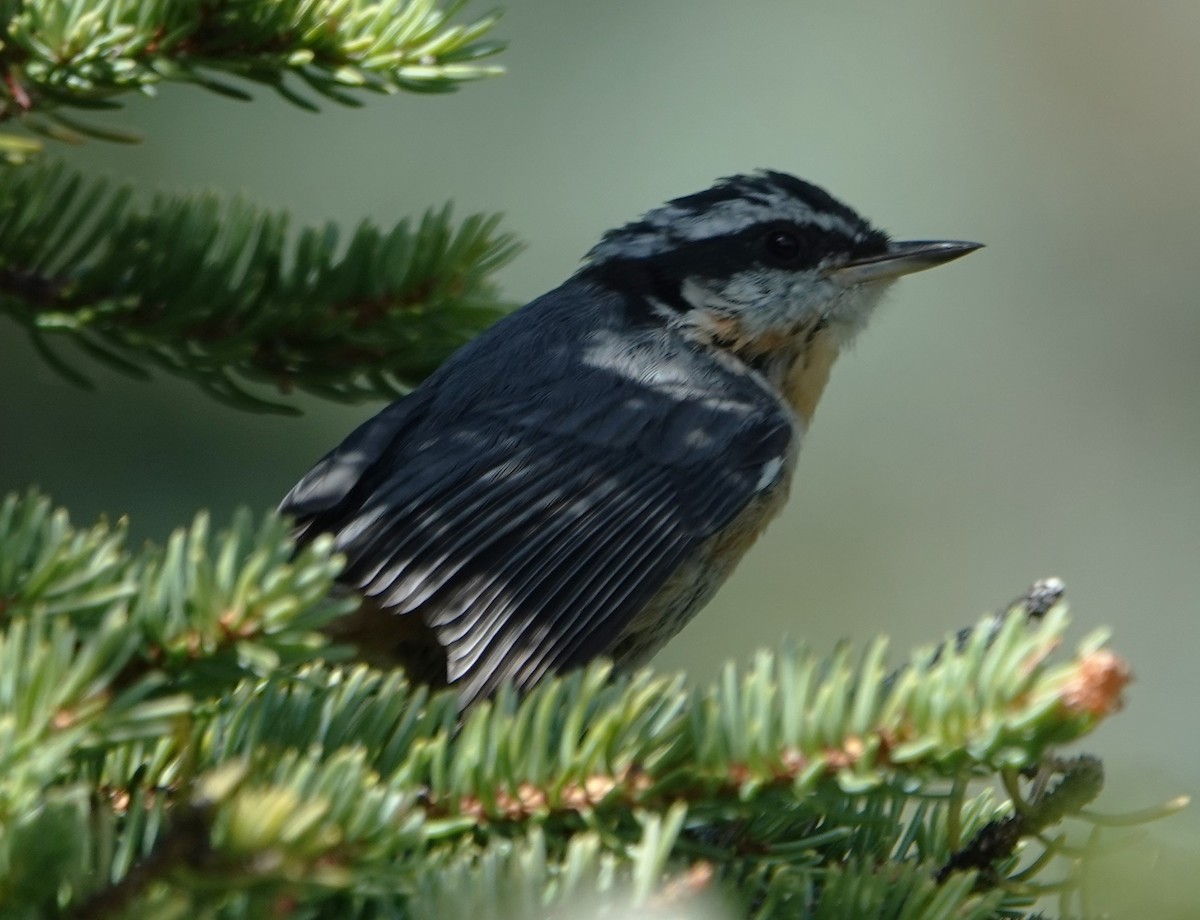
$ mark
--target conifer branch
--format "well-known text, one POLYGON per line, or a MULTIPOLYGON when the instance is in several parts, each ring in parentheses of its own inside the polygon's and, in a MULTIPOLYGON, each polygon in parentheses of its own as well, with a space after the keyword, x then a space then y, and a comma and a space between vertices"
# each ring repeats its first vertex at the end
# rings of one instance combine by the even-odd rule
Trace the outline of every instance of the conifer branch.
POLYGON ((1008 916, 1033 902, 1031 879, 1047 873, 1045 830, 1081 813, 1100 787, 1095 762, 1057 762, 1050 750, 1084 735, 1117 708, 1128 671, 1096 633, 1071 657, 1053 660, 1068 622, 1061 602, 1032 620, 1019 604, 996 630, 990 618, 965 638, 914 652, 892 680, 882 640, 855 656, 845 647, 828 659, 799 648, 760 654, 747 670, 730 667, 711 688, 689 691, 680 678, 643 672, 614 678, 604 663, 541 684, 521 700, 507 690, 459 718, 455 695, 412 686, 401 673, 325 663, 318 628, 347 607, 327 600, 338 565, 323 542, 292 558, 284 523, 270 515, 258 526, 243 515, 227 533, 212 537, 203 518, 160 549, 131 555, 118 528, 73 529, 42 497, 28 496, 0 504, 0 731, 0 901, 7 916, 34 916, 56 897, 77 917, 207 911, 249 917, 298 906, 342 917, 370 915, 520 917, 584 900, 676 907, 710 889, 741 898, 748 917, 838 916, 908 918, 1008 916), (1037 768, 1064 776, 1043 798, 1006 800, 989 790, 963 795, 970 780, 1037 768))
POLYGON ((245 387, 265 383, 284 393, 301 390, 341 401, 396 397, 432 371, 444 358, 496 319, 508 306, 497 299, 492 273, 518 251, 512 236, 498 231, 497 216, 473 215, 454 227, 449 207, 428 211, 414 227, 406 220, 384 231, 364 221, 343 246, 333 224, 302 229, 293 241, 287 215, 208 195, 185 197, 156 196, 148 206, 137 206, 131 188, 83 178, 57 163, 0 168, 0 312, 22 324, 47 360, 73 382, 86 383, 84 376, 54 350, 53 340, 70 340, 91 356, 125 373, 143 377, 147 364, 191 380, 218 399, 242 408, 291 412, 296 409, 245 387))
POLYGON ((0 121, 16 120, 33 131, 71 142, 86 135, 128 140, 64 114, 63 109, 107 109, 119 107, 118 97, 133 90, 149 94, 163 81, 190 83, 236 99, 249 99, 245 84, 263 84, 297 105, 316 111, 315 98, 360 106, 362 92, 442 92, 502 72, 502 68, 479 61, 500 52, 504 44, 487 38, 498 18, 496 12, 456 24, 467 0, 254 0, 100 0, 88 3, 8 0, 0 4, 0 121))

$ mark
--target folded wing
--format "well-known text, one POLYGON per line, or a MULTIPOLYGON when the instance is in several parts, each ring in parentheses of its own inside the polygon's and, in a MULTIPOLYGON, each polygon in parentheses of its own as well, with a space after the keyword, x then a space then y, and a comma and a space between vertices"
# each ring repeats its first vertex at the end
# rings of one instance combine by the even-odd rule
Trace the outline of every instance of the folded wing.
POLYGON ((623 629, 689 555, 737 516, 765 486, 764 473, 779 469, 793 433, 790 417, 749 376, 717 368, 682 368, 663 374, 664 361, 701 361, 702 355, 673 353, 649 357, 652 375, 626 365, 614 370, 573 362, 578 372, 522 390, 510 388, 447 408, 444 388, 454 388, 453 375, 385 410, 319 463, 285 500, 282 510, 296 516, 300 539, 330 531, 349 562, 342 578, 399 616, 421 616, 447 651, 447 676, 467 700, 490 693, 505 678, 527 687, 546 673, 582 663, 609 650, 623 629))

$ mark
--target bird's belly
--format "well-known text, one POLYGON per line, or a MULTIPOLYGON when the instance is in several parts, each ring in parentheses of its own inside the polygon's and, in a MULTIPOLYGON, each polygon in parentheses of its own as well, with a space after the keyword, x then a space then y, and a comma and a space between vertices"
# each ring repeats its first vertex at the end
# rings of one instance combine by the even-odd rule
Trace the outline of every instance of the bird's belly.
POLYGON ((657 593, 628 624, 609 653, 616 664, 623 668, 637 667, 644 663, 681 630, 686 624, 711 598, 729 576, 743 556, 786 502, 795 460, 795 452, 788 458, 775 486, 755 499, 730 525, 709 539, 681 564, 657 593))

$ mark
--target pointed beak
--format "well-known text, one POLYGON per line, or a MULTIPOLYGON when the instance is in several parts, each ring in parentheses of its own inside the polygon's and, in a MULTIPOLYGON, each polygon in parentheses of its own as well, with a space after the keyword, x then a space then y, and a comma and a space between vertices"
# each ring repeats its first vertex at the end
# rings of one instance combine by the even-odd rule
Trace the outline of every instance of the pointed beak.
POLYGON ((833 278, 848 284, 891 279, 937 266, 961 257, 983 247, 981 243, 961 241, 908 241, 904 242, 891 242, 886 252, 830 266, 825 271, 826 277, 833 278))

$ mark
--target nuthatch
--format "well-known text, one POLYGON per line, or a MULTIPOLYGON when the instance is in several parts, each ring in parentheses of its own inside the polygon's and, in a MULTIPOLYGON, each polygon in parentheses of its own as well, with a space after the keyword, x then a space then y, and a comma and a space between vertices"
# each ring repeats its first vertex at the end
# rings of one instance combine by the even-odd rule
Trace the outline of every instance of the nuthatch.
POLYGON ((651 656, 707 602, 785 501, 799 448, 836 356, 862 329, 884 290, 899 276, 945 263, 980 247, 967 241, 894 242, 824 190, 787 174, 765 171, 723 179, 707 191, 676 199, 605 235, 570 280, 501 320, 456 353, 414 391, 359 427, 298 483, 281 503, 302 542, 329 531, 347 560, 341 579, 367 599, 346 630, 368 657, 403 662, 417 678, 456 686, 464 703, 490 693, 504 680, 526 688, 546 675, 607 654, 620 666, 636 665, 651 656))

